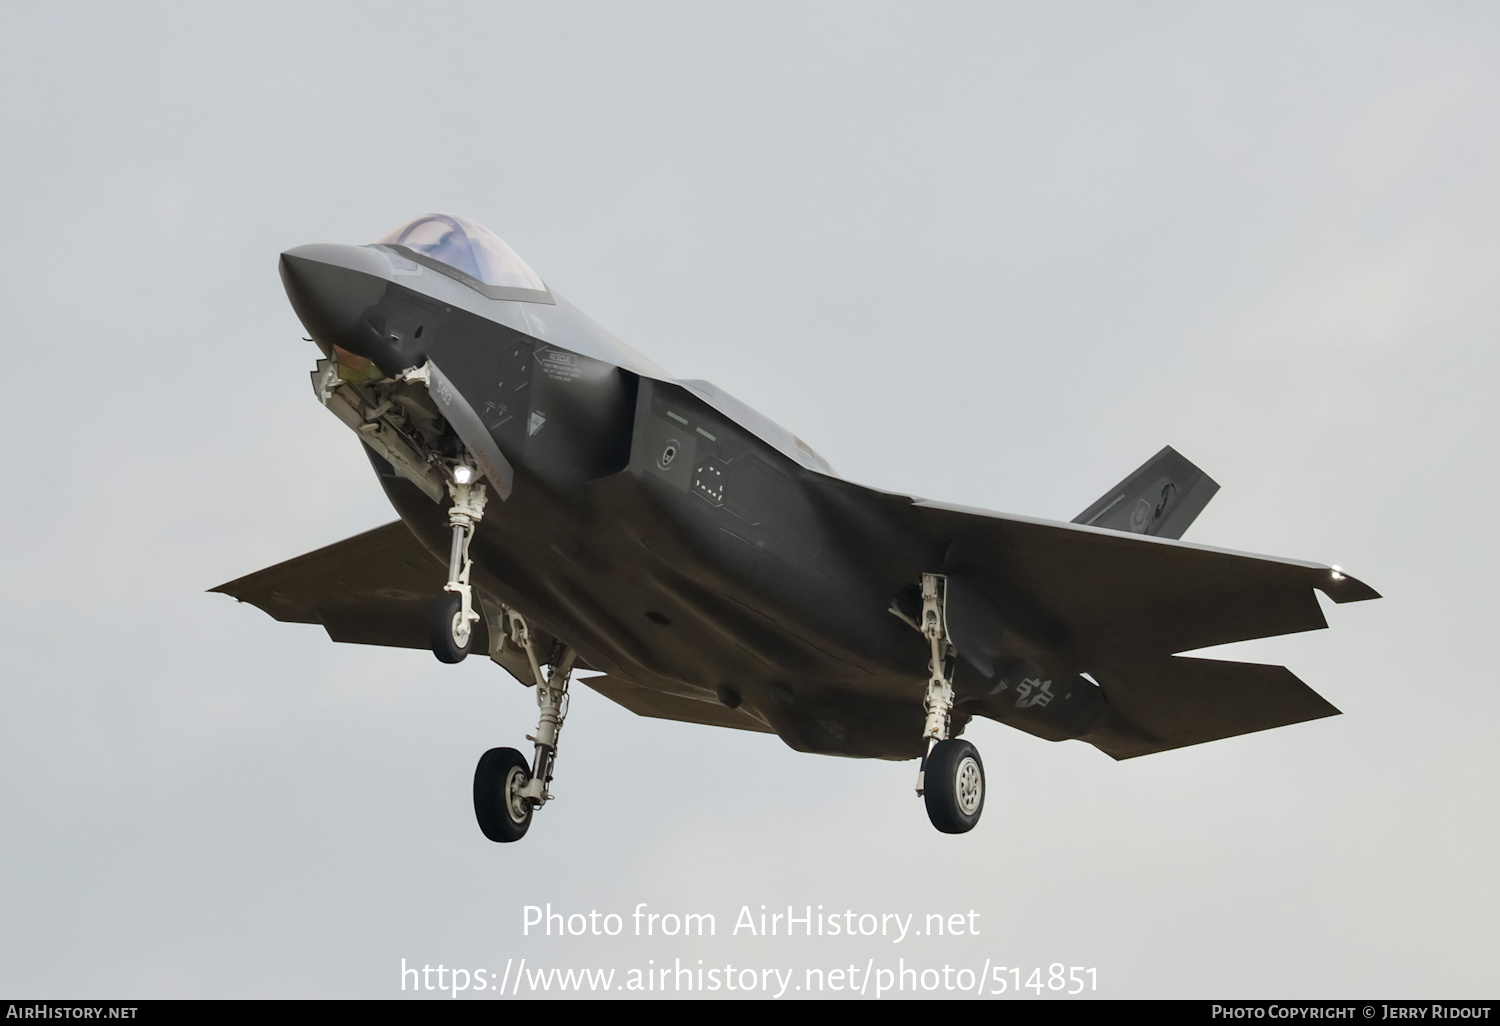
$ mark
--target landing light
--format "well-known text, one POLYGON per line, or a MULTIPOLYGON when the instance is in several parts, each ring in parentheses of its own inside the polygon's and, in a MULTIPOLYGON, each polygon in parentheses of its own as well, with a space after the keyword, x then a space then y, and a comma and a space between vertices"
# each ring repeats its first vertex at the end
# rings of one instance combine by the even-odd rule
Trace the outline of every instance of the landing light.
POLYGON ((1331 567, 1332 576, 1333 580, 1340 581, 1345 579, 1345 575, 1337 564, 1331 567))
POLYGON ((474 473, 474 469, 466 465, 459 465, 454 468, 453 474, 455 481, 459 484, 468 484, 473 479, 474 473))

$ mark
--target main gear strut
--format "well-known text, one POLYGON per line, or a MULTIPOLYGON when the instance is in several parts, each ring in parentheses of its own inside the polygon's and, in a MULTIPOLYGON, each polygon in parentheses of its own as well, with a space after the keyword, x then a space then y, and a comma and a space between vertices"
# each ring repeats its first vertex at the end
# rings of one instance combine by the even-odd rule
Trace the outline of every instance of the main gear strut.
POLYGON ((969 741, 950 737, 955 696, 951 663, 957 653, 947 628, 947 576, 924 572, 922 576, 922 607, 920 624, 909 620, 927 639, 930 652, 929 675, 924 694, 923 753, 919 767, 916 793, 923 798, 930 820, 937 829, 946 833, 965 833, 976 825, 983 807, 985 787, 983 766, 977 751, 969 741))
POLYGON ((946 576, 924 573, 922 580, 922 615, 920 629, 930 644, 929 678, 924 696, 924 749, 919 768, 916 794, 924 795, 926 768, 933 749, 936 744, 949 738, 954 695, 948 661, 954 650, 947 633, 946 614, 946 576))
POLYGON ((528 830, 534 811, 553 798, 549 788, 556 764, 559 736, 568 711, 570 678, 576 659, 576 651, 564 645, 549 670, 545 672, 524 615, 513 609, 503 608, 500 625, 491 620, 491 629, 525 652, 540 711, 536 734, 526 736, 536 746, 529 770, 524 755, 512 748, 492 748, 481 757, 475 773, 473 794, 476 817, 483 834, 494 842, 518 841, 528 830))
POLYGON ((526 737, 536 745, 531 778, 521 794, 536 807, 552 798, 548 789, 555 766, 559 736, 567 714, 569 701, 568 689, 576 653, 571 647, 564 646, 559 660, 545 674, 540 663, 525 619, 517 610, 509 609, 506 614, 509 621, 511 638, 527 655, 536 689, 536 696, 539 709, 539 721, 536 735, 526 737))

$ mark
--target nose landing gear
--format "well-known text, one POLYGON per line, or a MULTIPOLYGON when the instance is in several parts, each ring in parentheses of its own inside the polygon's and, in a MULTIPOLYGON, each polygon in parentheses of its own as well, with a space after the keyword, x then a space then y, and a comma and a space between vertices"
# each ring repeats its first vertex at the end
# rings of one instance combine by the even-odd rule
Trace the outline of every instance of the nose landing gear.
POLYGON ((477 472, 465 462, 452 469, 448 487, 454 503, 449 512, 449 522, 453 532, 450 554, 448 581, 444 588, 444 594, 435 604, 429 618, 429 641, 436 657, 444 663, 459 663, 469 654, 473 635, 473 626, 481 617, 474 607, 470 576, 472 568, 469 549, 474 532, 483 516, 487 496, 484 484, 474 480, 477 472))

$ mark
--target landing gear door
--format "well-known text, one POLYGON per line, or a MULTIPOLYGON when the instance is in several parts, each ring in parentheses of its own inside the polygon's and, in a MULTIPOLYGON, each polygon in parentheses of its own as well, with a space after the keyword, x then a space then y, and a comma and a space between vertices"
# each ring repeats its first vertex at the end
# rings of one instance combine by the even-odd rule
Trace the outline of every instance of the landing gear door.
POLYGON ((474 409, 440 369, 430 358, 426 365, 429 392, 447 421, 475 458, 481 473, 490 480, 502 500, 508 498, 513 488, 514 471, 474 409))

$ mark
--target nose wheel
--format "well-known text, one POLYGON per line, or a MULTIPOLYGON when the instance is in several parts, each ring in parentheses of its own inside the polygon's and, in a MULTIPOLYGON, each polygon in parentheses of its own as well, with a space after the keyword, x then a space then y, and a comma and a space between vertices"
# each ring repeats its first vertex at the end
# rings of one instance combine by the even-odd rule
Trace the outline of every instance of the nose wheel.
POLYGON ((442 662, 452 664, 462 661, 469 653, 473 636, 473 623, 465 618, 461 596, 452 592, 445 592, 435 603, 429 618, 429 643, 436 657, 442 662))

